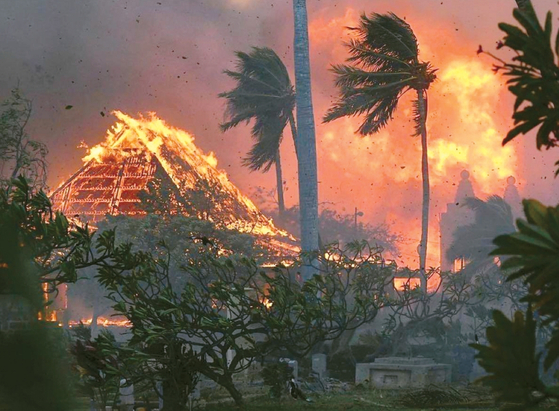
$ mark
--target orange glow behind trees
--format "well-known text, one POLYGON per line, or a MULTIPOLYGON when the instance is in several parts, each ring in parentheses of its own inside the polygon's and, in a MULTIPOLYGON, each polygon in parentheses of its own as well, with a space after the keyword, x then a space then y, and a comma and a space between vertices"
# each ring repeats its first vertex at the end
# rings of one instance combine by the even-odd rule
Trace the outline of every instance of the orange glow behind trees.
MULTIPOLYGON (((493 194, 502 195, 508 175, 516 175, 521 185, 523 176, 518 176, 518 147, 501 147, 501 142, 511 123, 509 110, 503 101, 509 98, 502 77, 491 72, 490 63, 476 55, 477 45, 454 39, 449 29, 449 36, 444 36, 425 21, 409 19, 419 39, 421 60, 430 60, 438 69, 438 79, 430 89, 428 128, 432 206, 430 220, 428 266, 439 266, 439 214, 445 211, 446 203, 453 202, 460 171, 466 168, 470 171, 477 197, 493 194)), ((406 241, 401 247, 400 265, 418 266, 417 249, 420 237, 421 191, 421 148, 419 138, 412 137, 413 131, 411 98, 404 98, 393 122, 387 128, 372 136, 362 137, 357 134, 359 118, 342 119, 317 127, 322 199, 343 199, 344 205, 351 206, 350 199, 367 215, 367 219, 384 220, 391 224, 393 230, 404 234, 406 241)), ((326 70, 330 64, 342 63, 348 56, 344 43, 351 34, 346 28, 356 26, 360 11, 348 7, 343 15, 332 20, 316 18, 310 26, 311 40, 321 70, 326 70)), ((332 101, 330 96, 318 100, 317 113, 324 113, 332 101)), ((334 96, 333 85, 328 92, 334 96)))

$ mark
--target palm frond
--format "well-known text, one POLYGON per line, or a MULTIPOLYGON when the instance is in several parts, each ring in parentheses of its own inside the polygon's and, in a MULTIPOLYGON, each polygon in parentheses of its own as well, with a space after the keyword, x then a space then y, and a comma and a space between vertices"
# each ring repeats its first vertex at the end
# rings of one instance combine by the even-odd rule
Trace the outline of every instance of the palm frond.
POLYGON ((411 64, 416 63, 419 52, 417 39, 408 23, 401 19, 393 13, 383 14, 374 13, 368 18, 364 13, 361 17, 360 28, 364 35, 364 39, 369 47, 381 53, 392 56, 411 64))
POLYGON ((350 57, 346 60, 349 62, 358 64, 366 68, 372 69, 376 69, 384 71, 393 71, 410 69, 411 65, 407 62, 389 54, 383 53, 369 47, 358 39, 351 39, 347 44, 350 57))
POLYGON ((271 48, 263 48, 253 47, 251 54, 240 52, 236 53, 239 59, 237 66, 238 70, 246 76, 259 79, 268 85, 273 86, 280 92, 291 89, 291 83, 287 69, 277 54, 271 48))
POLYGON ((271 117, 258 117, 255 121, 252 131, 252 136, 256 141, 247 155, 243 160, 243 164, 254 171, 260 170, 266 173, 276 161, 277 157, 276 154, 279 149, 283 135, 283 132, 289 120, 287 114, 279 117, 275 116, 271 117))
POLYGON ((369 67, 376 67, 380 70, 394 70, 406 68, 418 63, 418 45, 417 40, 409 24, 392 13, 382 15, 374 12, 369 18, 365 13, 361 17, 359 26, 352 29, 358 35, 348 43, 350 55, 350 61, 369 67))
POLYGON ((268 171, 275 161, 277 152, 283 135, 283 131, 295 106, 295 93, 286 67, 274 51, 268 48, 258 48, 254 47, 250 53, 237 52, 236 71, 226 70, 225 74, 236 81, 236 87, 232 90, 220 93, 219 97, 226 99, 225 122, 220 125, 222 131, 226 131, 242 123, 248 123, 254 121, 251 134, 255 142, 242 164, 254 170, 268 171))
POLYGON ((413 113, 414 131, 413 136, 420 136, 422 132, 423 126, 423 120, 420 107, 420 103, 418 99, 415 99, 412 104, 413 106, 413 113))
POLYGON ((396 110, 399 99, 409 88, 407 79, 406 81, 398 81, 384 85, 360 87, 347 87, 342 89, 341 98, 329 109, 324 117, 324 122, 329 122, 342 117, 365 115, 365 119, 356 132, 362 135, 372 134, 377 132, 384 127, 393 116, 394 111, 396 110))
POLYGON ((373 85, 380 84, 385 84, 397 80, 413 76, 409 71, 392 72, 378 71, 367 71, 354 66, 342 65, 333 65, 330 70, 336 74, 336 85, 342 88, 347 87, 360 86, 364 84, 369 84, 373 85))
POLYGON ((343 117, 364 115, 364 120, 357 130, 361 135, 374 133, 385 127, 392 117, 400 97, 411 89, 426 90, 435 77, 434 71, 428 63, 420 63, 418 59, 418 46, 417 39, 408 23, 391 13, 382 15, 374 13, 369 16, 363 14, 357 27, 351 28, 356 36, 347 43, 350 56, 347 60, 348 65, 334 65, 331 69, 336 77, 335 82, 340 91, 340 96, 323 118, 324 123, 343 117))

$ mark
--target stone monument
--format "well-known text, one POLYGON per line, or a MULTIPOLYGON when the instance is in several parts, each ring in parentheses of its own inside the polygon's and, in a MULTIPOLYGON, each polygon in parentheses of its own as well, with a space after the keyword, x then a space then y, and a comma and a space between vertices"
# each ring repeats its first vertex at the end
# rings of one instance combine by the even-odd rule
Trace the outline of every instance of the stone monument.
POLYGON ((360 363, 356 364, 356 384, 369 384, 371 387, 383 389, 423 388, 431 384, 451 383, 451 365, 445 364, 436 364, 433 359, 418 357, 414 358, 392 357, 378 358, 372 363, 360 363))
POLYGON ((314 354, 312 357, 312 370, 316 373, 318 374, 321 379, 326 377, 327 375, 327 356, 324 354, 314 354))

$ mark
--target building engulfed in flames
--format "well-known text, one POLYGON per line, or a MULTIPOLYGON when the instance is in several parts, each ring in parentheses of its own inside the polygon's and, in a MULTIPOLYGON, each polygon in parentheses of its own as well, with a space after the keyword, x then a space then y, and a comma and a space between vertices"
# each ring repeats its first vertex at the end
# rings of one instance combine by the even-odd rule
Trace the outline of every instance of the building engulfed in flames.
POLYGON ((298 251, 291 236, 279 229, 230 181, 225 173, 217 169, 217 162, 212 152, 207 156, 197 148, 191 135, 182 130, 171 127, 152 113, 146 118, 135 119, 119 111, 115 111, 118 122, 108 131, 106 141, 89 149, 82 168, 52 193, 51 197, 54 207, 68 216, 94 223, 109 215, 121 214, 140 217, 148 213, 145 194, 151 192, 160 197, 161 204, 169 213, 193 216, 211 221, 219 228, 235 229, 241 232, 253 234, 277 256, 284 254, 292 256, 298 251))
MULTIPOLYGON (((109 215, 124 215, 141 217, 153 211, 190 216, 211 221, 218 228, 237 230, 254 236, 258 244, 268 251, 269 263, 290 260, 298 254, 299 249, 294 238, 286 232, 279 229, 229 179, 225 173, 217 169, 217 162, 213 154, 206 155, 195 145, 193 136, 182 130, 169 126, 151 112, 147 118, 133 118, 119 111, 114 111, 118 121, 107 133, 106 140, 100 144, 90 148, 81 168, 50 195, 54 209, 62 212, 71 219, 95 224, 109 215)), ((124 319, 104 318, 99 317, 96 325, 125 327, 129 325, 124 319)), ((60 322, 57 312, 49 313, 48 321, 60 322)), ((91 324, 91 318, 84 318, 80 321, 87 325, 91 324)), ((69 320, 69 326, 77 325, 79 321, 69 320)))

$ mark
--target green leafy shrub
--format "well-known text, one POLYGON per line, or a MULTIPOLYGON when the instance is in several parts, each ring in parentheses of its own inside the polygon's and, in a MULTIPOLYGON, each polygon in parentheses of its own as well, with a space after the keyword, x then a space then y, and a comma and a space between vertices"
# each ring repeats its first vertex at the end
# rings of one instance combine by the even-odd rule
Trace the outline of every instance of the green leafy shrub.
POLYGON ((268 364, 262 369, 261 374, 265 385, 270 387, 269 392, 270 397, 273 398, 281 399, 282 395, 286 392, 287 382, 293 377, 292 370, 286 362, 276 362, 278 363, 268 364))

